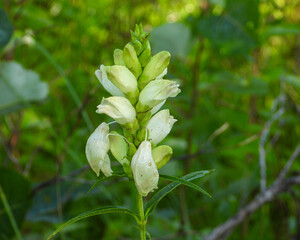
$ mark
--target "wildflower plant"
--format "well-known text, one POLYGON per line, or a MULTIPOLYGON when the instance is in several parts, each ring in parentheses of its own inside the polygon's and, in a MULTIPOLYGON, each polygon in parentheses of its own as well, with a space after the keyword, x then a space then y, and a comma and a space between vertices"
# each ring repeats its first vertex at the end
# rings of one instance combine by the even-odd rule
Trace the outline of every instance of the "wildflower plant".
POLYGON ((170 113, 169 109, 160 110, 169 97, 175 97, 180 93, 179 84, 175 81, 164 79, 171 56, 169 52, 162 51, 152 56, 149 40, 149 34, 144 31, 141 25, 136 25, 135 31, 131 31, 131 42, 127 43, 123 50, 117 49, 113 53, 114 66, 107 66, 101 65, 99 69, 95 71, 96 76, 104 88, 111 96, 107 98, 103 98, 96 111, 99 114, 106 114, 122 127, 123 133, 110 131, 109 123, 102 122, 89 137, 86 146, 86 156, 91 168, 99 178, 101 171, 105 175, 92 186, 115 177, 125 177, 136 185, 137 212, 126 208, 117 206, 102 207, 82 214, 72 219, 59 227, 48 239, 50 239, 57 233, 67 226, 73 223, 91 216, 109 213, 122 213, 132 215, 139 227, 141 240, 151 239, 150 234, 146 232, 146 221, 160 200, 181 184, 188 186, 209 196, 207 192, 191 181, 205 176, 212 171, 199 171, 188 174, 182 177, 176 177, 159 174, 158 169, 167 164, 173 153, 172 147, 158 144, 169 134, 176 120, 170 113), (123 172, 114 172, 111 166, 111 159, 109 153, 122 165, 123 172), (164 179, 173 182, 158 190, 159 179, 164 179), (153 192, 155 192, 144 208, 144 198, 153 192))

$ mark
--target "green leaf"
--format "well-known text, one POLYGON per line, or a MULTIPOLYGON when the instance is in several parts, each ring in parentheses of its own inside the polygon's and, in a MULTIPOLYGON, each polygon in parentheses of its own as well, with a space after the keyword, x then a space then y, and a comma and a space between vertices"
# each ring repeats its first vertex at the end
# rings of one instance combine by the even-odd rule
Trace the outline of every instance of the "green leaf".
POLYGON ((171 176, 167 175, 164 175, 160 174, 160 178, 164 179, 169 181, 176 182, 189 187, 201 192, 206 195, 210 197, 212 196, 200 187, 197 185, 193 183, 188 181, 181 178, 171 176))
POLYGON ((46 239, 48 240, 52 239, 55 235, 68 226, 74 223, 87 218, 98 215, 110 213, 122 213, 130 215, 134 217, 137 222, 139 221, 138 217, 135 213, 128 209, 123 207, 115 206, 107 206, 109 207, 104 207, 92 210, 89 211, 81 214, 76 217, 75 217, 63 224, 46 239))
POLYGON ((300 33, 300 29, 299 25, 293 25, 281 24, 277 24, 279 25, 269 26, 262 32, 262 36, 263 38, 267 38, 271 36, 278 35, 299 35, 300 33))
POLYGON ((182 23, 168 23, 154 29, 151 33, 150 38, 151 45, 154 53, 161 51, 169 51, 172 56, 183 57, 187 56, 193 46, 194 41, 193 41, 190 29, 182 23))
POLYGON ((30 70, 24 69, 19 63, 15 62, 4 62, 0 64, 0 115, 6 113, 7 113, 27 105, 29 101, 36 101, 44 99, 48 93, 48 86, 46 82, 41 82, 38 74, 30 70))
MULTIPOLYGON (((8 203, 11 209, 12 213, 18 227, 20 227, 29 208, 31 199, 30 194, 30 185, 28 181, 21 175, 13 170, 4 168, 0 168, 0 185, 4 193, 8 203)), ((11 224, 3 205, 0 200, 0 239, 11 239, 14 234, 14 231, 11 224)))
POLYGON ((7 16, 5 12, 0 7, 0 49, 4 47, 9 41, 12 35, 13 31, 13 27, 7 16))
POLYGON ((104 176, 95 182, 89 190, 88 193, 89 193, 99 184, 104 181, 107 181, 112 179, 116 177, 126 177, 127 175, 125 173, 121 172, 117 173, 113 173, 111 176, 107 177, 104 176))
MULTIPOLYGON (((173 191, 174 189, 182 184, 181 182, 174 182, 166 186, 160 190, 150 199, 145 208, 145 214, 146 218, 151 214, 157 205, 159 201, 163 199, 166 195, 173 191)), ((188 174, 180 178, 183 180, 187 181, 191 181, 196 179, 201 178, 209 174, 215 170, 205 170, 203 171, 199 171, 188 174)))

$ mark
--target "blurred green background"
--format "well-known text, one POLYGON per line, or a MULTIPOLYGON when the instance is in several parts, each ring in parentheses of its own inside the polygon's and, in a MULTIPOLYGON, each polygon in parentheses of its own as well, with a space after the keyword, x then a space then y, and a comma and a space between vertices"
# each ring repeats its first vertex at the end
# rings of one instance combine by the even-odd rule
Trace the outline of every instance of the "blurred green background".
MULTIPOLYGON (((300 139, 300 0, 154 0, 148 1, 126 0, 1 0, 0 9, 0 184, 12 209, 23 238, 27 240, 43 240, 63 222, 83 212, 100 206, 117 205, 135 208, 132 185, 122 179, 101 183, 92 192, 86 193, 97 179, 95 175, 86 164, 85 145, 90 133, 103 121, 111 121, 108 117, 94 113, 103 96, 108 96, 93 74, 100 64, 113 65, 113 49, 123 48, 130 39, 130 31, 136 23, 142 23, 146 31, 151 32, 150 39, 153 53, 163 50, 170 51, 172 57, 166 78, 180 80, 182 92, 175 98, 169 100, 165 105, 178 120, 171 133, 164 141, 173 148, 174 154, 169 163, 161 169, 161 173, 178 176, 197 170, 216 169, 214 173, 197 183, 213 195, 212 200, 193 190, 180 187, 160 203, 148 223, 147 228, 153 239, 199 239, 234 214, 259 193, 259 142, 264 125, 278 109, 284 109, 284 114, 272 124, 266 143, 267 184, 271 184, 278 175, 300 139)), ((228 238, 234 240, 247 239, 282 240, 300 237, 300 212, 299 207, 300 191, 299 186, 290 193, 284 193, 243 221, 228 238)), ((66 229, 57 239, 121 239, 138 239, 138 228, 129 217, 121 215, 104 215, 79 222, 66 229)), ((14 233, 3 207, 0 202, 0 240, 15 239, 14 233)), ((296 161, 290 174, 299 174, 300 162, 296 161)), ((167 183, 160 180, 159 187, 167 183)))

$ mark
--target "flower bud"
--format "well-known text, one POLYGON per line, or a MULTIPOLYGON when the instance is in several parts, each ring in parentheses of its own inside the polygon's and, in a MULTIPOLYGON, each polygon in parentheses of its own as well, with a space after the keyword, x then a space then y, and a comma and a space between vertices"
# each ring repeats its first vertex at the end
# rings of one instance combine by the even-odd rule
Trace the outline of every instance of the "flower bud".
POLYGON ((143 89, 150 81, 155 79, 157 77, 162 74, 168 65, 171 57, 170 53, 166 51, 162 51, 153 56, 149 62, 145 67, 141 76, 140 76, 138 84, 139 84, 139 89, 143 89))
POLYGON ((125 61, 126 66, 134 75, 137 79, 139 77, 142 71, 142 69, 140 63, 138 59, 137 54, 134 47, 133 48, 132 44, 129 43, 125 46, 124 51, 124 55, 123 53, 124 59, 124 63, 125 61))
POLYGON ((143 49, 143 45, 142 44, 139 40, 135 40, 133 43, 134 48, 136 52, 137 56, 139 56, 143 49))
POLYGON ((157 169, 159 169, 165 165, 169 160, 171 157, 173 153, 172 148, 166 145, 162 145, 157 147, 153 150, 152 151, 152 156, 157 167, 157 169))
POLYGON ((100 169, 104 174, 107 177, 111 175, 112 171, 110 167, 110 163, 109 158, 107 160, 107 153, 109 150, 110 146, 110 142, 108 136, 109 129, 108 125, 104 122, 100 124, 90 136, 87 142, 86 147, 86 155, 89 163, 92 169, 96 174, 98 177, 99 175, 100 169))
POLYGON ((115 49, 114 52, 114 64, 117 65, 125 66, 125 64, 123 56, 123 51, 120 49, 115 49))
POLYGON ((129 163, 129 162, 126 158, 128 149, 128 145, 125 141, 123 137, 116 132, 112 132, 109 134, 110 146, 110 150, 112 154, 122 165, 126 162, 129 163))
POLYGON ((137 86, 137 81, 135 77, 130 71, 129 69, 123 66, 117 65, 113 65, 115 66, 108 67, 106 73, 107 71, 107 76, 110 81, 127 96, 131 96, 135 98, 137 97, 139 92, 137 86))
POLYGON ((174 123, 177 121, 174 117, 170 115, 169 109, 165 109, 160 111, 151 118, 147 126, 148 132, 149 130, 149 138, 151 142, 155 145, 156 145, 160 142, 168 135, 172 128, 174 123))
POLYGON ((157 187, 159 176, 156 165, 152 157, 151 148, 151 143, 148 141, 143 141, 140 145, 137 151, 134 155, 132 159, 131 166, 136 187, 140 195, 145 196, 147 196, 150 191, 152 191, 157 188, 157 187))
POLYGON ((123 92, 118 88, 108 79, 106 71, 108 67, 103 66, 105 65, 101 65, 100 67, 100 71, 99 69, 95 71, 95 74, 98 79, 106 91, 110 93, 111 95, 116 96, 125 96, 123 92))
POLYGON ((137 106, 138 112, 143 112, 156 106, 161 103, 169 97, 173 97, 177 96, 178 93, 180 93, 179 84, 173 81, 167 80, 155 80, 153 81, 152 81, 140 92, 138 105, 137 106))
POLYGON ((140 62, 142 67, 145 67, 149 62, 151 58, 151 47, 149 42, 147 39, 145 46, 146 44, 146 46, 142 52, 139 56, 139 62, 140 62))
POLYGON ((123 97, 110 97, 108 98, 103 98, 101 104, 97 106, 97 108, 96 112, 100 114, 103 113, 109 116, 122 125, 133 122, 135 120, 136 114, 134 107, 131 104, 129 100, 123 97))

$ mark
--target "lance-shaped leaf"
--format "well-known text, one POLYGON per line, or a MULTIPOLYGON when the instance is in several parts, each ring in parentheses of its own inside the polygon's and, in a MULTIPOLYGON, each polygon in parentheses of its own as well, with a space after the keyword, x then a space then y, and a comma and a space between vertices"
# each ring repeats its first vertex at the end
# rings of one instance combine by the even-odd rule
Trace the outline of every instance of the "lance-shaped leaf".
POLYGON ((181 180, 185 180, 183 182, 177 181, 170 184, 161 189, 150 199, 145 208, 145 214, 146 218, 151 214, 157 205, 159 201, 163 199, 166 195, 173 191, 174 189, 187 181, 189 182, 196 179, 201 178, 209 174, 215 170, 206 170, 204 171, 199 171, 188 174, 182 177, 181 176, 181 180))

